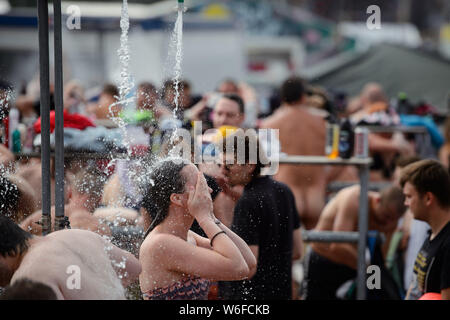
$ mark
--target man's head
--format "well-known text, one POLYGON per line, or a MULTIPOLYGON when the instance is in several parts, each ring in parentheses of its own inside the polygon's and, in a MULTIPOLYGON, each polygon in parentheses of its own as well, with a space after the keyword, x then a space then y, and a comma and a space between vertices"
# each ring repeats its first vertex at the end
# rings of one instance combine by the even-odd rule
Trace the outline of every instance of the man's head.
POLYGON ((52 288, 48 286, 43 283, 34 281, 26 278, 24 278, 16 281, 11 285, 7 287, 3 295, 0 296, 0 300, 57 300, 56 294, 52 288))
POLYGON ((384 230, 393 230, 396 228, 399 218, 404 214, 406 210, 406 206, 404 204, 404 196, 402 190, 397 186, 391 186, 382 190, 379 197, 377 206, 374 213, 375 213, 374 218, 377 224, 382 226, 384 230))
POLYGON ((235 81, 231 79, 224 79, 219 85, 217 89, 218 92, 225 94, 239 94, 239 88, 235 81))
MULTIPOLYGON (((191 87, 189 82, 185 80, 180 80, 178 83, 178 91, 179 95, 178 100, 178 105, 183 109, 188 108, 191 102, 191 87)), ((163 85, 162 98, 165 104, 173 108, 175 107, 175 103, 176 89, 177 83, 173 80, 166 80, 163 85)))
POLYGON ((303 80, 299 77, 294 76, 285 80, 282 85, 280 91, 281 99, 283 103, 290 105, 295 105, 300 104, 304 101, 306 92, 305 88, 305 84, 303 80))
POLYGON ((245 108, 244 103, 241 97, 235 94, 224 94, 218 101, 214 109, 213 114, 213 124, 214 128, 218 128, 222 126, 230 126, 241 127, 244 121, 245 117, 245 108))
POLYGON ((93 212, 99 205, 101 201, 103 193, 103 189, 105 184, 106 179, 106 175, 101 171, 94 167, 89 167, 81 170, 75 175, 72 184, 72 197, 77 198, 81 198, 85 203, 87 209, 93 212))
POLYGON ((268 164, 264 151, 261 148, 257 135, 253 131, 249 130, 244 134, 243 130, 241 129, 236 132, 224 138, 222 148, 223 153, 222 156, 221 172, 228 179, 228 183, 232 186, 239 185, 246 185, 254 178, 259 176, 263 167, 268 164))
POLYGON ((103 88, 99 99, 97 108, 95 110, 95 114, 97 119, 106 119, 111 117, 111 115, 115 117, 117 116, 121 109, 119 105, 116 104, 119 94, 119 90, 115 85, 111 84, 106 84, 103 88))
POLYGON ((440 162, 430 159, 426 159, 411 164, 405 167, 402 171, 400 181, 405 197, 405 204, 409 207, 415 218, 419 220, 428 221, 434 210, 439 209, 446 210, 450 208, 450 177, 448 172, 440 162))
POLYGON ((0 286, 4 286, 8 285, 15 271, 12 261, 18 259, 20 255, 26 251, 28 247, 28 241, 31 237, 31 235, 22 229, 10 219, 4 216, 0 215, 0 286))
POLYGON ((157 98, 157 91, 155 86, 149 82, 144 82, 139 84, 137 92, 137 109, 140 110, 152 110, 155 105, 157 98))
POLYGON ((196 187, 198 170, 195 165, 181 158, 174 159, 168 158, 157 162, 150 170, 149 181, 149 186, 142 202, 142 206, 150 216, 152 220, 150 230, 162 222, 168 216, 170 209, 176 207, 180 209, 184 212, 188 211, 187 207, 188 193, 189 187, 196 187))
POLYGON ((369 105, 379 102, 383 102, 386 103, 387 99, 384 92, 382 86, 377 83, 369 83, 364 86, 364 87, 361 92, 360 99, 360 101, 363 107, 369 105))

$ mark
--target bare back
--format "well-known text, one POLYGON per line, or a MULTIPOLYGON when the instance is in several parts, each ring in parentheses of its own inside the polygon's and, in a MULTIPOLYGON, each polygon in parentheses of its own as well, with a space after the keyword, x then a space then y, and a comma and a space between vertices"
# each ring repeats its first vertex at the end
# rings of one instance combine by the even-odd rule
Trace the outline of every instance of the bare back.
POLYGON ((24 277, 47 284, 55 290, 59 299, 73 299, 78 300, 101 299, 110 300, 125 299, 124 290, 110 259, 107 252, 113 248, 104 239, 92 232, 81 230, 62 230, 50 234, 31 245, 19 268, 15 273, 11 282, 24 277), (79 267, 80 275, 80 290, 68 284, 68 279, 74 272, 71 266, 79 267))
POLYGON ((315 230, 320 231, 356 231, 358 222, 359 197, 360 189, 359 185, 346 188, 337 193, 335 197, 327 204, 323 210, 316 226, 315 230))
MULTIPOLYGON (((322 116, 314 114, 306 107, 292 106, 282 106, 271 116, 264 121, 261 127, 279 129, 279 136, 281 147, 281 151, 289 155, 324 155, 325 143, 325 121, 322 116)), ((292 190, 295 196, 297 208, 302 221, 307 229, 313 228, 317 220, 324 205, 326 182, 326 167, 322 166, 294 165, 283 165, 280 166, 275 179, 287 184, 292 190)))

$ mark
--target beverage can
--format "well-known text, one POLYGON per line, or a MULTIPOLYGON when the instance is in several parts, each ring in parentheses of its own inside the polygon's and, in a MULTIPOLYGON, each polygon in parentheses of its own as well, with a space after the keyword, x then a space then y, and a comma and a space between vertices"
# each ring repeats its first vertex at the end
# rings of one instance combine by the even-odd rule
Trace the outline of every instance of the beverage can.
POLYGON ((368 136, 369 132, 368 128, 364 127, 357 127, 355 130, 355 157, 360 158, 367 158, 368 156, 368 136))

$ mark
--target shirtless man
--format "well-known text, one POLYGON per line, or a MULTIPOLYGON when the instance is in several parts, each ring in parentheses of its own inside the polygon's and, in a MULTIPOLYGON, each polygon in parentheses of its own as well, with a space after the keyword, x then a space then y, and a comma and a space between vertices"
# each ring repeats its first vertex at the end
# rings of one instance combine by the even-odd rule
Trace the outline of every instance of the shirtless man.
MULTIPOLYGON (((389 179, 390 169, 394 163, 397 154, 404 156, 411 156, 415 154, 415 149, 413 145, 405 139, 404 135, 400 132, 394 133, 375 133, 371 132, 368 137, 369 151, 372 157, 376 157, 380 159, 378 164, 371 168, 371 172, 370 181, 377 181, 389 179)), ((368 117, 377 113, 386 113, 386 118, 392 118, 389 114, 389 102, 382 87, 376 83, 368 83, 363 88, 359 97, 354 99, 346 109, 353 123, 357 124, 368 117)))
MULTIPOLYGON (((357 255, 357 245, 352 243, 340 243, 316 242, 311 244, 312 249, 309 258, 307 277, 307 299, 336 299, 336 291, 345 281, 356 277, 357 255)), ((369 191, 368 196, 369 220, 368 230, 376 230, 383 233, 387 237, 382 249, 385 257, 392 235, 396 229, 400 218, 406 210, 402 190, 396 186, 385 188, 381 193, 369 191)), ((345 231, 350 232, 358 230, 358 217, 360 190, 360 186, 352 186, 342 190, 327 204, 322 213, 315 229, 317 231, 345 231)))
POLYGON ((125 299, 124 289, 137 278, 141 271, 140 263, 133 255, 114 246, 95 233, 83 230, 63 230, 52 233, 44 237, 33 236, 23 230, 7 217, 0 216, 0 239, 2 244, 0 254, 0 286, 6 286, 24 278, 43 283, 53 289, 58 299, 78 300, 101 299, 115 300, 125 299), (80 276, 79 282, 73 277, 77 274, 80 276))
MULTIPOLYGON (((325 116, 324 112, 315 108, 308 108, 305 104, 305 90, 303 82, 300 78, 294 77, 286 80, 281 87, 281 96, 283 103, 275 112, 261 123, 261 128, 268 128, 279 129, 279 138, 282 152, 291 155, 324 155, 325 145, 325 116)), ((281 164, 275 179, 288 185, 294 193, 297 209, 305 229, 312 229, 316 224, 319 216, 325 204, 325 196, 328 174, 331 170, 325 166, 303 165, 291 165, 281 164)))
MULTIPOLYGON (((70 187, 69 194, 70 201, 65 207, 65 214, 69 219, 72 228, 89 230, 104 235, 109 235, 110 231, 107 225, 98 218, 93 216, 93 213, 99 206, 103 190, 104 179, 99 172, 93 169, 83 169, 75 175, 74 180, 70 187)), ((20 224, 23 229, 33 234, 40 235, 42 232, 42 226, 36 222, 41 221, 42 214, 41 210, 34 213, 20 224)), ((55 211, 53 206, 51 211, 52 221, 52 225, 54 225, 55 211)))

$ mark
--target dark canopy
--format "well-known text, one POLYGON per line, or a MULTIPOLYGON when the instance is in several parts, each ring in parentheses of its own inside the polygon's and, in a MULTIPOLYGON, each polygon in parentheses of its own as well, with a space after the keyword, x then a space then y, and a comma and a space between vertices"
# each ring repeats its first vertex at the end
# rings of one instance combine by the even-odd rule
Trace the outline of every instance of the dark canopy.
POLYGON ((314 79, 310 79, 312 84, 321 86, 329 89, 343 91, 350 95, 357 95, 367 82, 378 82, 383 86, 389 98, 396 97, 399 92, 405 92, 409 98, 411 102, 415 103, 424 100, 436 107, 442 112, 447 112, 447 100, 450 93, 450 61, 433 54, 420 50, 385 44, 381 44, 371 48, 365 53, 350 62, 314 79))

